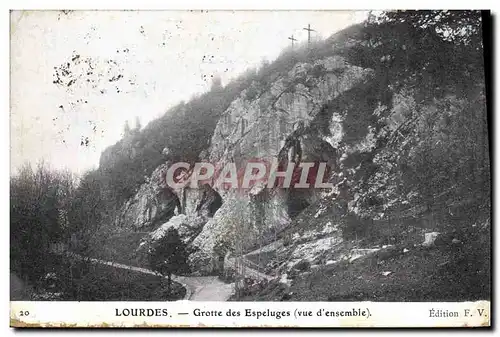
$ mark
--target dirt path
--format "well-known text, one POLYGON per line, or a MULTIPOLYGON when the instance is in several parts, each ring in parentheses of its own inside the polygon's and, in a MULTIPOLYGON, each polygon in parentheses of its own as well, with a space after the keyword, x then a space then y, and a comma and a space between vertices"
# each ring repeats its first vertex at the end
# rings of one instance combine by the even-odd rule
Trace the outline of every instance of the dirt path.
MULTIPOLYGON (((172 280, 181 284, 186 288, 186 294, 185 299, 195 301, 227 301, 233 292, 233 284, 227 284, 221 281, 215 276, 176 276, 172 275, 172 280)), ((117 268, 136 271, 138 272, 155 275, 154 271, 144 268, 136 267, 108 261, 106 261, 94 258, 86 258, 80 255, 72 253, 67 253, 67 255, 80 259, 85 259, 92 262, 110 266, 117 268)))
POLYGON ((234 284, 227 284, 221 281, 215 276, 205 276, 195 277, 179 276, 174 278, 174 280, 182 284, 187 288, 191 288, 191 295, 187 299, 194 301, 227 301, 233 292, 234 284))

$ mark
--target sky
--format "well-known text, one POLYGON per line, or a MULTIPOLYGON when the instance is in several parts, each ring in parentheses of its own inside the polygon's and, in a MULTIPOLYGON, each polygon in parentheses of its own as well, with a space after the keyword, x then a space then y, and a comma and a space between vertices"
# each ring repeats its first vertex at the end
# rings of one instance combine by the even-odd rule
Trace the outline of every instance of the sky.
POLYGON ((125 122, 134 128, 137 118, 143 126, 164 114, 169 108, 209 89, 213 75, 221 77, 223 86, 247 69, 259 66, 263 60, 273 61, 291 42, 288 37, 292 35, 300 42, 307 41, 307 31, 302 29, 311 23, 313 38, 326 38, 335 32, 352 24, 360 22, 366 17, 367 12, 337 11, 69 11, 12 11, 11 15, 10 122, 11 175, 25 163, 35 164, 42 160, 55 169, 66 169, 78 174, 98 167, 100 154, 107 147, 117 142, 122 137, 125 122))

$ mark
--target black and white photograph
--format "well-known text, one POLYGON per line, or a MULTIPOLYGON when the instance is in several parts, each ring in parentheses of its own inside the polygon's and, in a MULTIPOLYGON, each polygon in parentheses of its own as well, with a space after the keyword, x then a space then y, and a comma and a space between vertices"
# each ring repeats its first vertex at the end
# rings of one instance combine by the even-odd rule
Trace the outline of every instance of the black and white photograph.
MULTIPOLYGON (((53 306, 85 303, 124 302, 124 306, 109 309, 113 319, 129 318, 170 317, 164 325, 175 325, 174 319, 206 319, 220 315, 281 320, 309 314, 294 311, 286 302, 347 303, 346 316, 384 315, 361 302, 489 303, 491 299, 492 196, 491 12, 475 10, 199 10, 11 10, 10 17, 10 276, 11 326, 44 326, 41 312, 36 315, 22 303, 43 302, 53 306), (218 315, 216 306, 201 302, 226 302, 218 315), (251 302, 253 309, 226 309, 251 302), (193 306, 177 312, 175 302, 193 306)), ((436 318, 436 325, 446 326, 452 317, 459 326, 470 324, 490 325, 480 308, 448 310, 422 303, 426 319, 436 318), (467 323, 470 316, 484 323, 467 323)), ((345 316, 337 311, 310 303, 313 316, 345 316)))

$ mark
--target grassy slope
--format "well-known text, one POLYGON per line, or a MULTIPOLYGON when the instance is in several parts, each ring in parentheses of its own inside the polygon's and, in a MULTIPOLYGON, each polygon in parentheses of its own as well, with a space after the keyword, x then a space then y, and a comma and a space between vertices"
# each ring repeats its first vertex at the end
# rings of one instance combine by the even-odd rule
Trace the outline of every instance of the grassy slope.
POLYGON ((144 256, 137 252, 140 244, 143 239, 148 234, 141 232, 123 232, 114 234, 99 244, 94 250, 91 257, 99 258, 104 260, 111 261, 128 265, 141 267, 144 268, 149 268, 146 261, 144 261, 144 256))
POLYGON ((185 294, 185 289, 178 283, 172 282, 173 289, 170 295, 167 292, 166 279, 159 276, 142 273, 135 271, 116 268, 109 266, 81 261, 60 260, 60 257, 55 270, 57 277, 56 285, 51 288, 48 284, 40 284, 36 292, 43 293, 44 291, 63 293, 59 300, 111 301, 152 301, 175 300, 182 299, 185 294))
POLYGON ((271 284, 259 294, 239 300, 285 300, 298 301, 302 300, 323 301, 456 301, 490 299, 490 235, 488 226, 479 225, 450 235, 444 235, 444 240, 437 242, 436 246, 429 248, 419 246, 415 247, 408 242, 357 260, 351 263, 346 262, 325 266, 318 270, 300 275, 289 288, 282 284, 271 284), (461 243, 454 244, 450 242, 453 237, 460 237, 461 243), (403 254, 403 249, 408 247, 409 251, 403 254), (392 272, 384 277, 383 272, 392 272))
MULTIPOLYGON (((491 242, 490 227, 490 214, 487 199, 480 200, 476 198, 471 202, 463 201, 453 217, 445 208, 438 205, 435 215, 435 223, 431 226, 418 220, 428 217, 427 211, 418 212, 407 218, 400 218, 390 223, 377 223, 372 225, 378 230, 359 240, 347 240, 331 249, 331 255, 336 251, 348 251, 355 246, 359 248, 370 248, 387 244, 391 246, 374 254, 363 257, 350 263, 346 261, 329 265, 322 265, 319 269, 300 274, 294 278, 290 287, 276 282, 270 284, 262 291, 237 300, 254 300, 277 301, 281 300, 304 301, 459 301, 485 299, 490 299, 491 242), (423 241, 423 234, 436 230, 442 233, 435 246, 430 248, 425 248, 420 245, 423 241), (458 239, 461 243, 452 243, 452 239, 458 239), (384 272, 392 272, 385 277, 384 272)), ((335 221, 334 207, 329 206, 329 210, 316 219, 313 215, 317 210, 313 207, 305 210, 288 230, 288 236, 314 228, 328 220, 335 221)), ((251 257, 254 262, 260 260, 263 266, 276 258, 275 253, 259 256, 255 255, 251 257)), ((280 251, 278 263, 286 261, 296 243, 291 243, 288 249, 280 251)))

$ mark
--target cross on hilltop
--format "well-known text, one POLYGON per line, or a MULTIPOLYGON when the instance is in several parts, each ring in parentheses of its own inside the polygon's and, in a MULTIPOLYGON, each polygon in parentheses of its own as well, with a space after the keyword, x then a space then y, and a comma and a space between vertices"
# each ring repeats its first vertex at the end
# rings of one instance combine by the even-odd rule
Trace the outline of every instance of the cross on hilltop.
POLYGON ((314 32, 316 31, 310 28, 310 24, 309 23, 307 28, 303 28, 303 30, 307 30, 308 32, 308 45, 310 44, 311 38, 311 32, 315 31, 314 32))

